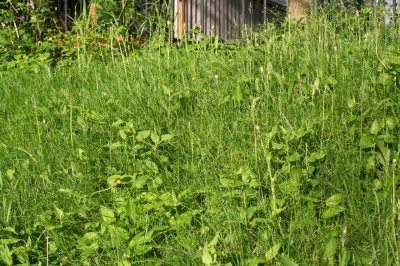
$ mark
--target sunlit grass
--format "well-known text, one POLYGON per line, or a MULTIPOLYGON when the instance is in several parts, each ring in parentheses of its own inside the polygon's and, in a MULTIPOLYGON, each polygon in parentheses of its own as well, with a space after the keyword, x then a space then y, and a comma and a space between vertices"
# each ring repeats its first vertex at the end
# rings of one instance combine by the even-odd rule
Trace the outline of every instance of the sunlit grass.
POLYGON ((266 262, 287 264, 289 260, 304 265, 349 265, 360 264, 395 265, 399 260, 398 235, 400 210, 398 193, 399 125, 400 98, 396 66, 399 38, 397 24, 385 29, 370 15, 339 14, 335 21, 322 14, 311 18, 304 24, 286 23, 279 28, 269 25, 249 37, 247 44, 229 45, 212 39, 195 44, 185 41, 178 45, 156 39, 140 50, 114 62, 78 61, 73 67, 47 70, 34 74, 28 72, 0 73, 0 188, 1 192, 0 223, 0 257, 4 263, 96 264, 100 265, 157 264, 180 265, 230 263, 237 265, 266 262))

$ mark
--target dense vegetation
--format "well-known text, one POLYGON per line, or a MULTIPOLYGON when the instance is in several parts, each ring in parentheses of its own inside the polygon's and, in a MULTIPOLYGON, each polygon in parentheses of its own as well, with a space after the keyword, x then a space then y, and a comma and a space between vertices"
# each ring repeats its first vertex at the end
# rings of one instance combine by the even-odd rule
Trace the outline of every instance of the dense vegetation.
POLYGON ((100 58, 104 51, 110 52, 123 47, 124 53, 128 53, 142 45, 142 41, 157 31, 169 31, 169 27, 164 27, 165 23, 171 16, 170 6, 163 0, 152 1, 138 0, 127 0, 123 1, 103 0, 88 1, 68 0, 69 7, 64 14, 64 1, 48 0, 8 0, 0 2, 0 70, 8 70, 17 68, 30 69, 36 71, 44 65, 68 65, 82 53, 95 52, 100 58))
POLYGON ((399 171, 398 161, 400 156, 399 25, 383 26, 378 13, 363 8, 362 12, 349 10, 337 13, 317 13, 303 23, 285 22, 277 28, 272 23, 253 33, 244 32, 244 43, 227 45, 217 38, 193 42, 186 40, 178 44, 171 43, 165 35, 156 34, 140 49, 133 49, 127 54, 123 48, 79 52, 75 61, 65 65, 21 68, 0 72, 0 259, 2 264, 99 265, 257 265, 265 263, 288 265, 398 265, 400 260, 399 237, 400 224, 399 171))

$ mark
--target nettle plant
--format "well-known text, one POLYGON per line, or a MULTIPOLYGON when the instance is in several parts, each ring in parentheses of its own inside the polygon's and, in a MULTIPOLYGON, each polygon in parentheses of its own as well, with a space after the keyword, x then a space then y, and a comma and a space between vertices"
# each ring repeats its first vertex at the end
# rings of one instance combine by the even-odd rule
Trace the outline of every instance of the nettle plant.
POLYGON ((94 193, 109 193, 109 202, 101 206, 99 210, 100 220, 90 222, 85 225, 86 232, 78 242, 78 247, 81 251, 81 259, 82 263, 88 263, 102 250, 112 250, 118 254, 120 258, 127 261, 136 257, 156 252, 157 246, 161 245, 167 233, 175 228, 179 222, 184 223, 189 217, 180 221, 177 209, 180 204, 179 197, 172 191, 164 191, 163 186, 163 178, 171 174, 168 168, 169 159, 163 150, 170 144, 175 135, 170 134, 159 134, 150 130, 136 131, 132 122, 119 120, 112 125, 119 139, 104 146, 109 156, 105 162, 107 169, 106 188, 94 193), (125 162, 131 162, 131 166, 124 169, 125 162))
MULTIPOLYGON (((270 132, 263 139, 260 135, 260 145, 263 152, 267 168, 265 182, 269 195, 268 199, 270 207, 268 212, 271 224, 275 224, 279 228, 285 228, 289 235, 294 234, 300 230, 310 229, 322 224, 335 224, 337 220, 341 218, 346 209, 344 205, 345 196, 340 193, 329 195, 325 195, 321 189, 320 176, 325 174, 327 152, 319 142, 322 132, 324 119, 318 118, 309 120, 305 120, 299 128, 295 129, 288 125, 274 126, 270 132)), ((331 232, 331 238, 326 245, 326 250, 323 260, 330 265, 334 265, 334 258, 337 251, 336 246, 336 232, 331 232)), ((278 253, 279 248, 275 245, 264 254, 267 261, 272 260, 278 253)), ((341 264, 348 260, 347 252, 344 248, 339 256, 341 264)), ((280 254, 280 260, 285 264, 289 258, 284 254, 280 254)))
MULTIPOLYGON (((170 176, 168 151, 174 138, 174 134, 159 134, 151 130, 136 130, 132 121, 126 121, 118 120, 111 125, 115 133, 112 141, 103 147, 103 160, 105 171, 105 175, 101 182, 103 188, 87 195, 81 194, 72 189, 66 188, 59 189, 60 195, 71 198, 81 207, 76 210, 66 211, 55 205, 51 206, 46 212, 40 214, 35 225, 27 230, 19 232, 10 227, 4 228, 0 231, 0 258, 8 265, 40 261, 60 261, 68 260, 67 256, 57 256, 58 252, 63 248, 58 237, 60 233, 74 231, 73 238, 76 242, 73 251, 83 264, 99 263, 103 258, 112 259, 117 255, 120 259, 119 265, 131 265, 127 262, 146 256, 152 257, 157 254, 165 239, 172 233, 191 224, 193 218, 200 211, 184 209, 182 205, 187 193, 183 192, 178 194, 163 187, 163 178, 170 176), (83 223, 77 228, 70 222, 75 220, 79 220, 83 223)), ((8 176, 15 174, 10 170, 8 176)))
MULTIPOLYGON (((249 166, 243 166, 233 173, 221 175, 219 180, 223 192, 221 196, 224 200, 224 204, 236 205, 238 217, 243 227, 247 229, 250 235, 260 235, 253 241, 257 242, 255 253, 260 253, 260 250, 270 247, 262 257, 256 257, 249 260, 249 265, 256 265, 277 260, 285 264, 289 262, 294 263, 284 252, 285 250, 277 240, 300 230, 312 227, 322 223, 334 223, 346 210, 344 203, 345 198, 343 194, 323 195, 320 189, 320 181, 318 177, 325 166, 327 151, 321 148, 320 143, 315 140, 320 138, 322 119, 307 120, 297 129, 283 125, 274 126, 267 134, 261 134, 259 128, 255 128, 255 155, 256 166, 254 170, 249 166), (276 235, 265 234, 265 227, 275 231, 276 235), (256 149, 260 149, 261 153, 256 149)), ((327 246, 328 251, 332 254, 332 247, 327 246)), ((207 253, 202 255, 207 257, 207 253)))
POLYGON ((57 14, 53 10, 53 1, 30 1, 10 0, 0 2, 0 69, 10 70, 16 67, 36 71, 45 66, 49 66, 57 52, 57 46, 53 40, 59 35, 57 14))
MULTIPOLYGON (((312 120, 304 123, 300 128, 296 129, 275 126, 268 134, 265 141, 261 141, 261 145, 267 165, 267 170, 269 181, 269 187, 271 191, 271 195, 270 204, 272 217, 280 215, 287 209, 298 205, 297 203, 305 202, 314 203, 319 201, 312 198, 319 198, 323 195, 314 195, 314 188, 320 185, 319 180, 317 177, 324 164, 326 153, 315 140, 320 135, 318 129, 322 121, 318 120, 312 120)), ((330 204, 326 204, 326 208, 321 214, 322 218, 327 219, 334 217, 344 210, 342 207, 330 204)))
MULTIPOLYGON (((370 121, 366 124, 369 126, 368 130, 363 130, 360 136, 359 144, 363 157, 363 170, 364 174, 372 179, 374 192, 379 194, 379 199, 387 199, 393 197, 392 201, 393 213, 396 217, 400 211, 400 201, 396 201, 396 197, 395 193, 398 185, 398 168, 397 166, 400 155, 400 143, 398 138, 399 130, 399 121, 398 117, 388 113, 381 118, 370 121)), ((395 103, 388 99, 384 99, 371 109, 365 112, 378 112, 382 109, 389 109, 396 108, 395 103)))

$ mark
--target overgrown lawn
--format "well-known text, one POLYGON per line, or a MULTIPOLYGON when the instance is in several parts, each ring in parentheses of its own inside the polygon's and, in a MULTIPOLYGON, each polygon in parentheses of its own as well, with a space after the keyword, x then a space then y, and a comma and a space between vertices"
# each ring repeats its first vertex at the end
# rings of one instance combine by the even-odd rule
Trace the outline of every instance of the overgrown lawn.
POLYGON ((22 263, 60 265, 201 265, 257 265, 263 263, 287 265, 353 265, 365 264, 397 265, 400 260, 399 237, 400 222, 399 173, 398 163, 400 150, 399 32, 396 24, 386 28, 371 17, 353 14, 332 20, 332 16, 316 15, 303 24, 285 23, 279 28, 269 25, 259 32, 251 34, 245 44, 226 44, 217 39, 173 44, 154 38, 145 47, 126 58, 106 62, 80 59, 71 67, 43 70, 36 73, 19 70, 0 73, 0 260, 7 265, 22 263))

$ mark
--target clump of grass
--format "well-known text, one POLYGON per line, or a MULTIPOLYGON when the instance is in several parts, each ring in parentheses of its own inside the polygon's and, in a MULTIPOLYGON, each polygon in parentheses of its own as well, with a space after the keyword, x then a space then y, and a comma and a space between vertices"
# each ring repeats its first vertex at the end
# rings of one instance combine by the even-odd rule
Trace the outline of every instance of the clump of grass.
POLYGON ((398 198, 399 120, 398 54, 399 38, 397 24, 387 28, 368 16, 347 11, 334 16, 319 12, 304 24, 286 22, 280 28, 268 24, 245 45, 230 45, 211 40, 193 44, 184 41, 179 47, 167 42, 152 41, 139 52, 113 62, 82 62, 71 67, 45 71, 33 75, 25 72, 1 73, 0 108, 0 186, 2 202, 0 214, 0 257, 3 263, 98 264, 169 264, 173 265, 290 263, 309 264, 395 264, 399 262, 398 236, 400 207, 398 198))

